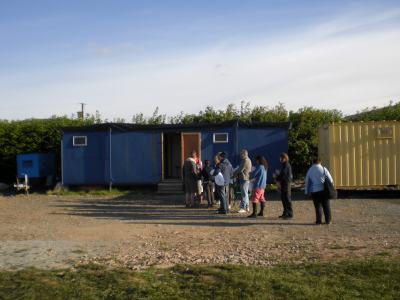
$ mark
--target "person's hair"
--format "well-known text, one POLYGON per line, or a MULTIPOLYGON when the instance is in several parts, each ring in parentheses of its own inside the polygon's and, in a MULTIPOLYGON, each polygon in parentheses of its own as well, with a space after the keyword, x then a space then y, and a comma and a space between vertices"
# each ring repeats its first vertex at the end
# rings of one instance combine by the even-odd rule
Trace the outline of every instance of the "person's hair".
POLYGON ((214 159, 215 163, 219 163, 220 161, 220 157, 218 153, 217 155, 215 155, 214 159))
POLYGON ((314 165, 315 164, 319 164, 323 161, 318 157, 314 157, 312 161, 314 165))
POLYGON ((267 159, 263 156, 260 156, 260 155, 256 157, 256 162, 257 162, 261 165, 263 165, 265 169, 268 169, 268 163, 267 159))
POLYGON ((190 152, 190 157, 197 156, 197 151, 193 150, 190 152))
POLYGON ((241 151, 241 155, 243 152, 244 154, 248 155, 248 150, 246 149, 242 149, 241 151))
POLYGON ((283 152, 280 154, 280 158, 286 160, 284 161, 289 161, 289 157, 287 153, 283 152))
POLYGON ((219 157, 223 159, 226 158, 226 153, 224 152, 220 152, 218 155, 219 157))
POLYGON ((206 165, 210 163, 210 162, 207 158, 204 162, 204 165, 206 165))

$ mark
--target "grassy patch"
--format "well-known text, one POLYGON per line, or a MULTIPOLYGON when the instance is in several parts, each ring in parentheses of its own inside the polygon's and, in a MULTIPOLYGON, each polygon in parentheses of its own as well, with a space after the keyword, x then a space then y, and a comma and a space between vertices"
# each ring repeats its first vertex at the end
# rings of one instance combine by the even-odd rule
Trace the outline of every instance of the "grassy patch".
POLYGON ((334 263, 324 263, 300 265, 281 265, 271 268, 236 266, 178 266, 166 269, 151 268, 143 272, 136 272, 124 269, 116 270, 110 270, 97 266, 90 266, 82 267, 72 271, 66 270, 42 271, 34 269, 29 269, 13 272, 0 272, 0 299, 358 299, 400 299, 400 259, 376 260, 334 263))

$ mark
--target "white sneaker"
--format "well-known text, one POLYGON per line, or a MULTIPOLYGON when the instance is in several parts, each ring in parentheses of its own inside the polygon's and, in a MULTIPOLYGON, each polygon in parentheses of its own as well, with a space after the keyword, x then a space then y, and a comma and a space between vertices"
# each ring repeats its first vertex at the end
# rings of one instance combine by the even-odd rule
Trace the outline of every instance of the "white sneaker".
POLYGON ((247 211, 249 214, 250 210, 248 206, 246 209, 246 213, 247 211))
POLYGON ((247 211, 246 210, 241 208, 238 212, 239 213, 247 213, 247 211))

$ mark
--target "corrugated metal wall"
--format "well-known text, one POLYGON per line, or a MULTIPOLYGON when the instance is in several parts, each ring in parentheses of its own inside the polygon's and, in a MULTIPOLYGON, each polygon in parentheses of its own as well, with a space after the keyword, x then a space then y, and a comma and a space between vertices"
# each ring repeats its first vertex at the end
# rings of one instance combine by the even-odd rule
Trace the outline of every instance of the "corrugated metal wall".
POLYGON ((147 184, 158 183, 161 179, 161 133, 148 131, 144 132, 139 132, 134 131, 130 132, 112 132, 112 182, 117 185, 142 184, 147 184))
POLYGON ((288 130, 281 128, 239 128, 238 133, 238 145, 239 151, 242 149, 247 149, 253 164, 255 164, 255 159, 258 154, 266 157, 269 163, 268 176, 268 182, 272 184, 273 180, 272 175, 274 171, 281 168, 279 157, 282 152, 288 152, 288 130))
POLYGON ((387 186, 400 186, 400 122, 392 121, 383 121, 381 122, 362 122, 336 123, 322 126, 319 130, 319 155, 331 172, 337 188, 375 188, 387 186))
POLYGON ((63 184, 68 185, 107 185, 109 182, 109 145, 108 132, 80 132, 67 132, 63 134, 62 145, 62 168, 63 184), (87 136, 87 147, 73 147, 73 136, 87 136))
MULTIPOLYGON (((86 131, 64 132, 62 143, 62 164, 63 182, 67 185, 109 185, 110 179, 114 185, 145 184, 156 184, 162 180, 162 143, 161 139, 163 130, 128 131, 124 132, 113 130, 110 135, 109 131, 100 131, 94 132, 86 131), (87 147, 73 147, 73 136, 81 136, 87 136, 87 147), (110 137, 111 135, 111 150, 110 147, 110 137), (111 151, 111 164, 110 161, 110 149, 111 151)), ((284 128, 243 128, 239 127, 215 128, 201 128, 180 130, 180 132, 201 132, 201 155, 202 160, 208 159, 212 161, 215 154, 224 151, 228 153, 228 157, 234 167, 240 163, 239 151, 244 148, 248 149, 251 158, 254 164, 256 155, 263 155, 267 157, 270 163, 269 181, 272 179, 271 173, 280 167, 279 160, 279 153, 288 150, 288 130, 284 128), (228 133, 228 143, 213 143, 213 133, 228 133), (236 141, 236 133, 238 138, 236 141)))

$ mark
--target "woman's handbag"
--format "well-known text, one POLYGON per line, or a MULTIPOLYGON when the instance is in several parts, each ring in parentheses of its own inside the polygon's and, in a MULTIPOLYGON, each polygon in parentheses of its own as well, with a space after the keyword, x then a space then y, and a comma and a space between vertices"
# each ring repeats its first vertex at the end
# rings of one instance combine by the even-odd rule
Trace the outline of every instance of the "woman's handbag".
POLYGON ((325 194, 328 199, 336 199, 337 197, 337 192, 331 180, 326 176, 325 167, 323 167, 324 173, 324 190, 325 194))

